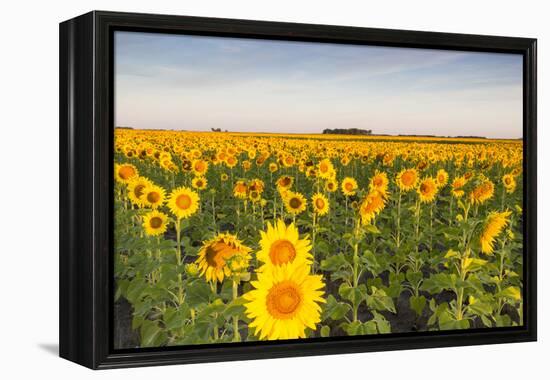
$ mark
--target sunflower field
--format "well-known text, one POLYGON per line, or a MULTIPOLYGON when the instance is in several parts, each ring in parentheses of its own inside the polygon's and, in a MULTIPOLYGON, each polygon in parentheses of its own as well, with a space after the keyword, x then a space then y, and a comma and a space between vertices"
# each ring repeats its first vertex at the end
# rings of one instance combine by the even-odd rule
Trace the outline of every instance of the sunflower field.
MULTIPOLYGON (((323 135, 296 135, 115 129, 115 133, 114 198, 115 305, 127 304, 128 334, 134 338, 118 340, 114 348, 150 347, 264 340, 309 338, 511 326, 522 325, 522 203, 522 140, 323 135)), ((115 311, 115 319, 124 317, 115 311)))

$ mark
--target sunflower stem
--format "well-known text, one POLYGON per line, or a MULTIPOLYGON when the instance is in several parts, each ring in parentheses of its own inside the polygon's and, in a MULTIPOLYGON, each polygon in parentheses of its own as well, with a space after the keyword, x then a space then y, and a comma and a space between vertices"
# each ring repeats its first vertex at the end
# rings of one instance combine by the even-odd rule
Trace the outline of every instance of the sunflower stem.
MULTIPOLYGON (((233 329, 234 335, 233 340, 234 342, 238 342, 242 339, 241 338, 238 325, 239 321, 239 319, 238 315, 234 315, 233 318, 233 329)), ((232 287, 232 291, 233 301, 235 301, 238 297, 238 283, 234 278, 233 280, 232 287)))
POLYGON ((316 213, 314 210, 313 214, 312 229, 312 251, 313 257, 312 272, 315 273, 316 265, 316 261, 315 248, 316 228, 316 213))
MULTIPOLYGON (((359 255, 358 257, 359 234, 359 230, 360 222, 359 218, 356 218, 356 222, 354 230, 354 244, 353 267, 353 287, 355 290, 358 286, 359 277, 358 273, 359 255)), ((358 305, 356 305, 354 300, 353 309, 353 322, 357 321, 358 315, 358 305)))

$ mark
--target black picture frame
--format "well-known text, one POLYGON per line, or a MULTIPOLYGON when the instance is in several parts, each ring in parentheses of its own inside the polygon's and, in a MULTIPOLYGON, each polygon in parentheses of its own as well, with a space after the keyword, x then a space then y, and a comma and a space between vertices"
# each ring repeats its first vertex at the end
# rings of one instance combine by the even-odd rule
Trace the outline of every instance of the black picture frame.
POLYGON ((227 19, 94 11, 60 23, 60 295, 60 356, 93 369, 314 355, 468 345, 535 341, 537 336, 536 242, 537 201, 536 134, 537 115, 536 39, 394 30, 227 19), (524 326, 518 327, 439 332, 429 332, 338 338, 319 338, 315 340, 241 343, 117 351, 112 348, 113 283, 112 243, 113 239, 112 200, 113 178, 113 34, 114 30, 122 30, 320 42, 492 52, 518 53, 523 56, 524 220, 524 326))

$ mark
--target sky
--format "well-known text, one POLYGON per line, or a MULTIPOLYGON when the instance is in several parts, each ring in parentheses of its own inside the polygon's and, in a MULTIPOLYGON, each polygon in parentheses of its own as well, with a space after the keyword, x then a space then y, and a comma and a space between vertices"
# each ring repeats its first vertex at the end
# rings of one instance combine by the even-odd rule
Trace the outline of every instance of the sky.
POLYGON ((284 41, 129 32, 117 31, 115 35, 115 125, 142 129, 168 129, 208 131, 212 128, 245 132, 318 133, 327 128, 355 128, 370 129, 376 134, 409 134, 451 136, 482 136, 492 138, 522 138, 522 55, 507 54, 284 41))

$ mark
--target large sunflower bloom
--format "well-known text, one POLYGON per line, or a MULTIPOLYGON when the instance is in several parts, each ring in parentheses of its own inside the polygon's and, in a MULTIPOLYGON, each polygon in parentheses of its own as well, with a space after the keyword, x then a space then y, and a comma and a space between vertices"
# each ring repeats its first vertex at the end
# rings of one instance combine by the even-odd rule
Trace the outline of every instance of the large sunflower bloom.
POLYGON ((137 169, 134 165, 130 164, 115 164, 115 171, 114 169, 115 177, 116 181, 120 183, 127 183, 132 179, 138 175, 138 171, 137 169))
POLYGON ((502 182, 505 189, 507 193, 513 193, 515 190, 517 184, 515 179, 513 175, 511 174, 505 174, 502 178, 502 182))
POLYGON ((182 186, 173 190, 170 195, 168 202, 168 206, 172 212, 178 219, 187 218, 195 213, 198 209, 199 200, 200 200, 199 196, 196 192, 192 190, 187 187, 182 186))
POLYGON ((199 266, 200 275, 205 277, 206 280, 213 282, 217 281, 222 282, 225 277, 229 277, 233 274, 239 274, 247 269, 250 261, 250 248, 244 246, 240 240, 235 236, 228 233, 219 234, 212 239, 204 242, 202 247, 199 252, 198 257, 195 263, 199 266))
POLYGON ((334 171, 334 167, 330 160, 328 158, 324 158, 326 159, 321 160, 318 165, 318 174, 320 178, 327 179, 331 178, 334 171))
POLYGON ((258 280, 250 283, 255 288, 242 296, 247 302, 245 306, 247 316, 253 320, 249 323, 249 327, 254 329, 256 335, 262 340, 266 339, 271 340, 305 338, 305 328, 316 330, 317 325, 320 321, 321 308, 319 304, 325 302, 322 276, 309 274, 310 268, 306 265, 289 264, 258 273, 258 280))
POLYGON ((359 213, 361 218, 361 222, 364 226, 370 224, 373 219, 384 209, 385 205, 385 199, 382 193, 375 190, 367 195, 363 200, 359 207, 359 213))
POLYGON ((491 212, 487 218, 482 232, 480 238, 481 247, 481 251, 486 254, 492 254, 494 250, 494 242, 495 238, 499 235, 503 228, 508 224, 511 211, 507 211, 501 212, 491 212))
POLYGON ((312 203, 313 209, 316 214, 320 216, 322 216, 327 214, 329 210, 329 202, 326 196, 320 193, 317 193, 312 196, 312 203))
POLYGON ((152 236, 157 236, 165 233, 167 229, 167 222, 168 218, 167 215, 161 212, 154 210, 144 215, 143 220, 143 226, 147 235, 152 236))
POLYGON ((144 188, 140 199, 146 207, 149 207, 155 209, 159 207, 164 203, 165 195, 165 190, 159 186, 154 184, 150 184, 144 188))
POLYGON ((413 189, 417 186, 418 180, 418 174, 417 170, 413 168, 414 169, 405 169, 399 172, 396 178, 396 183, 400 189, 400 190, 405 191, 409 191, 413 189))
POLYGON ((437 185, 432 177, 425 177, 420 183, 418 187, 417 192, 420 198, 420 201, 424 203, 429 203, 434 201, 437 191, 437 185))
POLYGON ((308 238, 300 239, 298 230, 293 223, 287 226, 281 218, 273 225, 268 222, 267 227, 267 231, 260 231, 260 249, 256 256, 258 260, 268 266, 277 266, 289 263, 310 263, 312 259, 310 242, 308 238))
POLYGON ((341 188, 344 195, 346 196, 350 196, 355 195, 356 191, 358 187, 357 181, 353 178, 349 177, 345 177, 347 178, 344 178, 341 184, 341 188))
POLYGON ((447 184, 449 175, 445 169, 439 169, 437 172, 436 176, 436 180, 438 187, 442 187, 446 185, 447 184))
POLYGON ((284 202, 286 210, 293 215, 297 215, 301 213, 306 210, 307 200, 301 193, 289 191, 284 195, 284 202))
POLYGON ((278 190, 285 189, 289 189, 292 185, 294 180, 293 177, 288 176, 284 175, 286 176, 281 176, 277 181, 277 187, 280 189, 278 190))
POLYGON ((204 176, 206 173, 208 169, 208 162, 201 159, 197 159, 192 161, 192 169, 196 176, 204 176))
POLYGON ((128 197, 131 201, 131 202, 141 208, 144 204, 142 197, 144 191, 148 186, 153 185, 151 181, 145 177, 135 176, 128 183, 128 197))
POLYGON ((461 198, 464 194, 463 186, 465 185, 467 181, 465 177, 464 176, 455 177, 451 185, 452 189, 451 190, 451 194, 456 198, 461 198))
POLYGON ((494 194, 494 184, 489 180, 485 180, 485 181, 473 189, 470 195, 470 199, 473 204, 481 204, 492 198, 494 194))
POLYGON ((369 189, 371 192, 374 191, 378 191, 383 197, 387 197, 389 181, 386 173, 384 172, 380 172, 377 170, 374 175, 371 179, 369 183, 369 189))
POLYGON ((247 198, 248 190, 247 184, 244 181, 241 180, 237 181, 233 189, 233 194, 236 198, 245 199, 247 198))
POLYGON ((201 176, 197 176, 192 179, 192 187, 198 190, 202 190, 206 189, 208 182, 206 178, 201 176))

